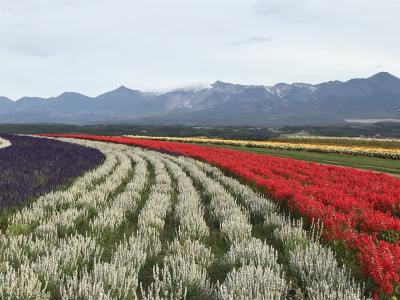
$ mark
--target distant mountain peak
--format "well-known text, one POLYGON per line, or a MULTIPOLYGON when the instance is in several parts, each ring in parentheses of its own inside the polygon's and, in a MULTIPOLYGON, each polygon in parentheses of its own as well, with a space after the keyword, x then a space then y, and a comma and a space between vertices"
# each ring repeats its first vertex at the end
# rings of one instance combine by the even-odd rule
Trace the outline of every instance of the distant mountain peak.
POLYGON ((82 94, 75 92, 65 92, 61 94, 57 97, 60 98, 64 98, 74 96, 85 97, 87 97, 82 94))
POLYGON ((122 85, 120 86, 116 89, 114 90, 117 91, 123 91, 132 90, 123 85, 122 85))
POLYGON ((387 72, 380 72, 368 78, 353 79, 345 82, 339 81, 331 81, 314 85, 305 83, 279 83, 273 86, 236 84, 225 82, 219 80, 208 86, 188 87, 160 93, 149 93, 130 89, 124 85, 96 97, 90 97, 72 92, 66 92, 57 97, 46 98, 26 97, 15 102, 4 97, 0 97, 0 123, 27 122, 55 122, 95 124, 105 122, 146 122, 151 119, 151 124, 175 124, 179 123, 203 125, 260 125, 264 126, 310 124, 340 123, 347 119, 392 119, 399 118, 397 110, 400 104, 400 79, 387 72))
POLYGON ((134 90, 133 90, 123 85, 122 85, 117 88, 111 91, 113 93, 125 94, 127 93, 138 92, 140 91, 134 90))
POLYGON ((211 83, 211 88, 215 90, 221 91, 227 93, 235 94, 243 90, 244 89, 252 86, 247 85, 243 85, 230 83, 219 81, 217 81, 212 84, 211 83))
POLYGON ((235 84, 225 82, 218 80, 216 81, 210 85, 214 88, 222 87, 231 86, 235 84))
POLYGON ((97 97, 97 98, 101 99, 109 97, 109 96, 121 98, 128 98, 132 96, 141 95, 142 93, 141 91, 135 90, 130 89, 123 85, 121 85, 121 86, 109 92, 107 92, 97 97))
POLYGON ((388 72, 379 72, 368 78, 368 79, 377 80, 400 80, 400 78, 397 77, 388 72))

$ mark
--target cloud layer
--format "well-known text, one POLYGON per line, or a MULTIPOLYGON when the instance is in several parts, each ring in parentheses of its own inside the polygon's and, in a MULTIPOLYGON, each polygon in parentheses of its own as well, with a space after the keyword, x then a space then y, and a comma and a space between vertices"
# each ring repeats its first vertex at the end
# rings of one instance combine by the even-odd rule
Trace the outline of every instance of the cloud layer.
POLYGON ((36 0, 0 0, 0 94, 16 99, 25 95, 53 96, 67 90, 96 95, 122 84, 134 88, 150 90, 158 90, 193 83, 205 83, 219 80, 244 83, 265 84, 300 81, 311 82, 366 76, 378 71, 385 70, 400 76, 400 37, 398 33, 400 8, 400 2, 396 0, 263 0, 196 0, 192 1, 176 0, 155 0, 141 1, 119 0, 112 1, 100 0, 36 0))

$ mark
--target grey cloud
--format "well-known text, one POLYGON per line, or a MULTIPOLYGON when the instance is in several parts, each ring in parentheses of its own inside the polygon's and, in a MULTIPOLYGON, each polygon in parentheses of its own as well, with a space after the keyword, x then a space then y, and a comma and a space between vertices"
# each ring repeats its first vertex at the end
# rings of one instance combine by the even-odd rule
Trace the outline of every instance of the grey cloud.
POLYGON ((12 54, 16 54, 41 58, 45 58, 44 59, 53 57, 57 55, 58 53, 57 49, 53 49, 50 45, 46 47, 46 46, 20 42, 14 41, 16 42, 10 43, 3 43, 2 47, 0 51, 5 52, 11 53, 12 54))
POLYGON ((51 39, 51 36, 40 34, 29 34, 29 30, 32 26, 29 24, 17 23, 10 26, 10 29, 7 34, 3 34, 0 36, 1 42, 0 52, 28 56, 43 58, 49 58, 54 56, 59 53, 59 44, 61 44, 61 41, 56 39, 51 39))
POLYGON ((260 0, 254 4, 253 8, 258 12, 262 13, 267 14, 286 13, 290 11, 296 10, 307 5, 308 0, 260 0))
POLYGON ((233 41, 228 44, 230 46, 236 47, 237 46, 242 46, 251 44, 264 43, 271 42, 272 40, 271 38, 267 37, 258 36, 254 36, 246 39, 237 40, 233 41))
MULTIPOLYGON (((273 20, 286 23, 295 23, 297 24, 302 23, 301 25, 309 23, 323 23, 330 13, 329 8, 333 1, 329 0, 258 0, 253 6, 253 11, 270 21, 273 20)), ((344 0, 333 0, 339 3, 344 0)))
POLYGON ((151 90, 160 89, 198 82, 213 82, 217 80, 247 84, 259 84, 268 85, 277 82, 321 82, 335 78, 342 80, 353 77, 365 77, 371 74, 371 66, 383 66, 384 70, 396 74, 400 73, 399 47, 400 38, 398 34, 400 6, 399 0, 235 0, 195 0, 191 1, 173 0, 153 0, 143 1, 121 0, 36 0, 0 0, 0 95, 18 98, 26 95, 51 96, 69 90, 95 95, 123 84, 133 88, 151 90))

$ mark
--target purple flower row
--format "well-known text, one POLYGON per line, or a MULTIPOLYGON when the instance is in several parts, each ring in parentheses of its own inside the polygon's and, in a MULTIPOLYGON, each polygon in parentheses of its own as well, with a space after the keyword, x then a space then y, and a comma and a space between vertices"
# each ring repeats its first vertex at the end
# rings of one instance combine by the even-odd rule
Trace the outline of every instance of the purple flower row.
POLYGON ((70 182, 76 177, 80 176, 86 171, 95 167, 104 161, 104 155, 98 150, 70 143, 47 139, 23 136, 0 134, 1 137, 10 141, 12 145, 11 146, 0 150, 0 211, 8 207, 21 203, 30 198, 37 197, 54 189, 57 187, 70 182))

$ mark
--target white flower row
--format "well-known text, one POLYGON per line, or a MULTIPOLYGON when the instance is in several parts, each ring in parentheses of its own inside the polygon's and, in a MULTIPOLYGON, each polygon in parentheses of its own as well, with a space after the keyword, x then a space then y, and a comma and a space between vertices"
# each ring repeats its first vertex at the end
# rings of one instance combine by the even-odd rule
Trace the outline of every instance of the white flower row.
MULTIPOLYGON (((216 170, 210 165, 188 158, 179 158, 175 160, 194 178, 199 181, 205 191, 211 198, 210 207, 215 218, 221 222, 221 230, 227 237, 231 245, 229 252, 224 256, 224 262, 233 267, 232 271, 228 273, 226 280, 220 285, 218 282, 213 294, 220 299, 283 299, 287 291, 286 284, 280 265, 278 263, 278 253, 270 246, 258 239, 251 237, 251 233, 252 227, 249 221, 249 213, 237 204, 237 202, 225 188, 218 181, 220 180, 210 178, 206 174, 208 173, 219 179, 223 176, 222 172, 216 170)), ((241 191, 249 191, 242 187, 237 187, 241 191)), ((268 206, 270 210, 276 206, 268 206)), ((268 207, 260 205, 253 207, 268 207)))
POLYGON ((163 260, 163 266, 155 265, 153 269, 153 282, 145 290, 141 285, 141 292, 144 299, 183 299, 195 289, 197 297, 201 297, 206 298, 212 295, 213 291, 212 285, 208 276, 207 269, 214 261, 214 256, 209 248, 208 248, 201 242, 209 235, 209 229, 203 217, 204 212, 201 203, 200 195, 193 185, 193 181, 183 171, 180 166, 170 160, 170 156, 164 155, 164 162, 176 183, 177 200, 174 217, 178 224, 177 235, 173 242, 168 244, 167 248, 167 252, 163 260))
POLYGON ((46 244, 45 253, 35 260, 32 261, 25 255, 18 266, 11 265, 12 262, 0 262, 0 295, 8 295, 4 299, 50 299, 50 295, 45 290, 50 287, 55 287, 63 283, 71 272, 77 272, 79 267, 83 265, 88 265, 100 258, 101 251, 92 238, 76 235, 68 238, 59 240, 57 247, 50 247, 46 244), (8 279, 20 285, 11 284, 7 284, 8 279), (26 286, 27 290, 23 290, 24 286, 26 286))
POLYGON ((238 205, 236 201, 226 189, 220 184, 206 175, 206 173, 194 164, 192 159, 180 157, 174 159, 183 169, 189 173, 191 177, 199 181, 204 191, 211 199, 210 205, 211 211, 216 220, 220 221, 220 226, 221 232, 225 235, 229 242, 233 243, 235 241, 248 240, 251 236, 251 231, 252 227, 249 221, 249 216, 248 212, 238 205))
POLYGON ((254 191, 248 186, 231 177, 225 176, 221 170, 217 168, 199 161, 195 160, 195 164, 202 168, 205 171, 211 175, 234 193, 240 197, 245 205, 249 208, 251 213, 263 216, 267 213, 272 212, 276 212, 278 209, 278 205, 271 200, 266 198, 262 195, 254 191))
POLYGON ((179 165, 168 159, 170 157, 165 154, 165 164, 176 181, 177 189, 177 203, 175 209, 175 217, 179 224, 178 229, 178 236, 182 239, 193 239, 201 240, 209 236, 209 230, 204 218, 204 210, 201 203, 201 198, 199 193, 195 188, 192 181, 181 168, 179 165))
MULTIPOLYGON (((64 294, 69 297, 73 296, 86 297, 90 294, 87 287, 84 291, 77 291, 78 287, 85 283, 92 288, 97 296, 103 299, 110 299, 110 297, 126 297, 130 295, 136 297, 137 279, 139 271, 148 257, 156 256, 161 250, 160 236, 164 228, 166 215, 171 211, 172 182, 165 166, 166 162, 159 153, 148 151, 141 151, 136 149, 138 155, 148 161, 154 171, 154 185, 150 186, 149 197, 138 217, 138 228, 136 234, 127 241, 122 242, 114 253, 111 263, 107 263, 107 268, 115 268, 114 287, 106 282, 97 280, 90 274, 84 274, 76 277, 83 278, 85 282, 74 281, 76 285, 70 285, 69 293, 64 294), (128 283, 124 281, 126 273, 125 268, 118 270, 117 260, 122 265, 131 265, 129 274, 132 274, 128 283)), ((205 253, 204 261, 208 260, 211 255, 210 251, 198 242, 185 241, 183 245, 177 240, 169 246, 170 252, 165 258, 162 270, 157 264, 154 268, 154 282, 146 291, 142 290, 142 299, 156 299, 169 295, 174 299, 183 293, 185 282, 193 277, 198 278, 199 272, 185 262, 189 254, 205 253)), ((200 273, 203 277, 207 275, 204 268, 200 273)))
POLYGON ((106 156, 104 163, 99 167, 94 170, 87 172, 84 176, 80 177, 65 191, 59 191, 51 192, 38 198, 34 203, 15 213, 11 219, 9 224, 37 224, 42 220, 50 213, 54 210, 70 206, 77 197, 91 190, 96 183, 114 170, 118 162, 117 157, 107 145, 103 144, 97 148, 106 156))
MULTIPOLYGON (((68 277, 67 283, 63 285, 61 293, 65 299, 124 299, 128 298, 137 299, 136 290, 138 286, 138 276, 140 269, 144 264, 149 254, 155 254, 161 250, 161 243, 159 240, 159 233, 151 227, 140 227, 136 235, 126 238, 124 237, 114 251, 110 262, 105 262, 95 261, 93 268, 90 272, 85 268, 79 272, 76 272, 72 277, 68 277)), ((152 160, 147 154, 138 149, 129 148, 135 152, 127 155, 135 162, 135 174, 132 178, 126 185, 124 191, 115 197, 114 201, 99 214, 90 224, 92 232, 95 236, 100 237, 105 230, 113 231, 124 221, 126 212, 135 210, 145 187, 147 179, 147 165, 142 157, 152 160)), ((161 176, 159 180, 163 181, 165 179, 161 176)))
POLYGON ((294 271, 304 284, 310 299, 321 300, 332 300, 365 299, 363 295, 363 287, 351 280, 349 274, 344 268, 339 266, 334 254, 329 248, 323 247, 317 242, 312 241, 306 247, 298 247, 290 252, 290 268, 294 271))
POLYGON ((16 271, 8 262, 0 263, 0 299, 26 299, 35 300, 50 299, 49 294, 44 291, 46 287, 45 285, 44 289, 38 275, 35 271, 30 268, 23 265, 16 271))
POLYGON ((97 186, 96 189, 90 190, 85 192, 76 198, 76 200, 69 204, 68 209, 58 210, 50 210, 51 213, 39 221, 41 225, 36 228, 36 233, 40 236, 44 234, 52 234, 57 235, 60 230, 69 232, 74 231, 75 225, 78 220, 83 220, 87 218, 88 210, 92 208, 96 211, 98 211, 107 204, 107 202, 110 196, 121 184, 128 176, 132 168, 132 163, 128 156, 122 152, 116 153, 119 163, 111 174, 106 178, 104 182, 97 186))
POLYGON ((171 200, 172 186, 170 177, 166 169, 164 164, 158 154, 154 153, 155 154, 147 157, 147 158, 151 165, 153 166, 155 175, 155 184, 150 187, 150 192, 149 197, 138 217, 138 228, 152 227, 161 233, 164 227, 166 214, 170 212, 171 208, 171 200))
POLYGON ((217 298, 226 300, 245 299, 269 299, 267 300, 283 299, 287 289, 286 282, 277 272, 269 268, 264 268, 261 266, 249 265, 245 265, 234 270, 228 274, 226 279, 223 284, 217 287, 217 298))
POLYGON ((11 146, 11 142, 7 140, 0 137, 0 149, 1 149, 11 146))
POLYGON ((269 245, 262 241, 258 239, 252 238, 252 239, 233 244, 230 248, 229 252, 225 256, 225 262, 230 265, 234 267, 242 266, 247 265, 253 265, 271 268, 277 271, 281 271, 281 267, 278 263, 278 254, 276 250, 269 245))
POLYGON ((70 189, 60 192, 53 192, 39 198, 37 201, 12 215, 5 235, 0 234, 0 260, 6 261, 11 260, 17 262, 21 262, 27 254, 31 257, 42 254, 46 244, 54 246, 56 238, 54 225, 47 221, 56 213, 61 219, 61 224, 68 224, 70 217, 75 219, 79 216, 84 216, 85 210, 79 209, 67 209, 76 202, 76 196, 87 190, 85 188, 82 192, 74 187, 86 181, 90 186, 93 180, 99 181, 105 174, 109 174, 117 165, 117 161, 116 157, 106 145, 102 144, 99 148, 102 152, 106 154, 106 159, 102 166, 93 171, 87 173, 75 181, 70 189), (41 232, 40 238, 35 234, 41 232), (60 216, 59 212, 63 211, 65 213, 60 216), (36 233, 33 230, 39 228, 36 233), (97 170, 100 175, 96 174, 97 170), (58 203, 66 203, 61 205, 58 203), (18 253, 21 255, 14 255, 18 253))
POLYGON ((214 256, 211 250, 207 247, 201 242, 197 240, 192 240, 188 239, 180 241, 176 237, 168 246, 168 251, 165 257, 180 257, 185 260, 193 262, 201 266, 208 267, 214 262, 214 256))
MULTIPOLYGON (((196 165, 200 166, 207 172, 216 178, 240 197, 253 214, 257 214, 265 217, 265 225, 276 227, 274 232, 275 238, 283 244, 285 250, 290 253, 290 266, 292 271, 296 272, 303 282, 310 297, 317 300, 344 299, 363 299, 363 287, 353 281, 350 275, 345 268, 339 266, 334 254, 330 249, 325 247, 318 243, 319 233, 314 231, 310 233, 304 230, 302 220, 294 220, 284 215, 278 213, 278 206, 270 200, 255 192, 249 187, 230 177, 224 175, 221 170, 199 161, 195 161, 196 165)), ((252 244, 244 244, 244 251, 250 251, 252 244)), ((231 264, 235 260, 229 252, 231 264)), ((257 253, 262 253, 262 251, 257 250, 257 253)), ((237 257, 243 257, 242 253, 237 257)))
POLYGON ((168 245, 168 254, 164 257, 162 269, 158 264, 153 267, 153 283, 145 290, 141 285, 141 292, 144 299, 185 299, 189 289, 195 290, 198 297, 200 295, 205 298, 213 295, 213 288, 207 273, 207 268, 211 265, 214 260, 214 256, 210 249, 197 240, 193 241, 189 239, 181 241, 175 239, 172 243, 168 245))
POLYGON ((134 212, 136 209, 138 204, 141 199, 141 195, 147 183, 147 164, 141 157, 134 153, 126 153, 135 165, 134 170, 134 174, 126 185, 124 191, 117 195, 110 205, 100 212, 97 215, 89 224, 91 230, 99 235, 101 235, 104 230, 114 230, 121 225, 125 218, 127 212, 134 212))
MULTIPOLYGON (((13 235, 11 231, 1 237, 6 243, 1 243, 6 251, 6 255, 2 255, 3 260, 9 258, 14 268, 8 268, 0 274, 6 278, 18 276, 17 280, 25 275, 19 271, 24 270, 37 274, 47 285, 36 291, 41 299, 46 299, 43 294, 46 287, 60 287, 60 291, 66 295, 80 290, 84 296, 85 291, 91 293, 92 288, 100 283, 104 284, 105 291, 112 291, 116 285, 109 285, 114 275, 119 279, 125 276, 120 273, 110 273, 106 277, 98 276, 102 270, 123 269, 117 267, 122 264, 118 261, 128 253, 132 253, 132 247, 122 247, 113 258, 109 264, 99 262, 102 250, 91 236, 84 236, 77 234, 73 234, 64 239, 58 239, 56 235, 45 233, 39 239, 36 233, 25 235, 13 235), (11 250, 19 247, 26 250, 18 252, 18 257, 12 254, 11 250), (89 289, 85 289, 85 279, 88 285, 88 277, 94 278, 89 289), (95 272, 90 271, 90 276, 87 267, 91 265, 95 267, 95 272), (75 274, 71 278, 70 274, 75 274)), ((109 148, 107 152, 115 151, 120 163, 107 164, 107 160, 99 169, 103 172, 105 164, 108 170, 102 174, 108 174, 115 169, 105 181, 101 180, 103 176, 90 176, 97 182, 94 189, 83 191, 89 194, 91 193, 94 197, 102 195, 104 204, 109 200, 104 195, 108 197, 113 194, 129 172, 131 168, 130 158, 124 154, 125 150, 120 146, 112 146, 105 144, 101 144, 101 148, 109 148)), ((74 218, 78 212, 78 206, 82 211, 94 204, 88 201, 73 201, 76 197, 70 197, 71 203, 66 204, 66 209, 62 210, 63 206, 59 207, 59 211, 51 209, 49 216, 51 219, 51 212, 66 220, 74 218)), ((19 291, 17 287, 9 286, 1 286, 1 292, 17 299, 19 291)), ((142 252, 135 251, 128 261, 132 262, 146 255, 142 252)), ((134 276, 131 276, 128 285, 137 286, 137 280, 133 280, 134 276)), ((129 270, 134 269, 137 275, 139 263, 133 263, 129 270)), ((132 189, 132 185, 127 185, 126 189, 132 189)), ((98 198, 92 200, 99 204, 98 198)), ((122 288, 115 293, 122 293, 122 288)), ((116 284, 122 287, 127 285, 116 284)), ((143 175, 137 178, 143 179, 143 175)), ((96 207, 101 210, 102 206, 96 207)), ((126 261, 124 264, 129 267, 126 261)), ((48 220, 47 216, 43 220, 48 220)), ((75 225, 71 225, 72 230, 75 225)))
POLYGON ((147 294, 144 293, 146 299, 152 299, 152 295, 157 295, 156 298, 168 298, 168 295, 175 294, 177 295, 182 294, 182 290, 186 295, 190 288, 195 289, 197 296, 201 295, 203 299, 212 295, 212 286, 209 279, 206 268, 183 257, 177 256, 169 256, 164 259, 164 266, 161 270, 158 265, 153 269, 154 282, 149 286, 147 294))
POLYGON ((39 257, 36 261, 31 262, 26 262, 36 273, 45 278, 45 281, 54 284, 59 284, 63 282, 66 275, 77 271, 81 267, 94 262, 100 258, 102 250, 97 244, 94 238, 77 234, 65 239, 60 239, 58 245, 47 249, 45 254, 39 257))
POLYGON ((124 237, 114 251, 110 262, 95 262, 92 272, 84 270, 69 278, 67 284, 62 290, 62 294, 65 298, 72 299, 82 298, 87 299, 137 299, 136 290, 138 286, 138 275, 141 268, 146 262, 147 257, 157 255, 161 250, 160 229, 153 227, 153 223, 146 223, 147 217, 155 215, 160 207, 153 207, 157 200, 158 192, 164 190, 167 186, 169 178, 165 172, 164 167, 158 158, 154 154, 131 148, 134 153, 131 157, 135 162, 135 176, 127 184, 125 189, 97 219, 91 224, 94 234, 101 236, 102 231, 106 228, 114 230, 123 219, 126 211, 136 209, 140 196, 144 189, 147 179, 147 165, 145 159, 154 167, 156 185, 152 186, 148 201, 138 217, 143 221, 138 226, 136 234, 128 238, 124 237), (114 220, 119 214, 122 220, 114 220), (98 225, 101 229, 97 231, 94 225, 98 225), (130 200, 132 203, 125 202, 130 200))
POLYGON ((302 220, 293 220, 288 216, 273 214, 266 216, 265 225, 271 228, 275 228, 273 235, 276 239, 282 243, 284 250, 289 254, 290 258, 289 266, 292 272, 297 275, 310 299, 319 300, 330 300, 337 299, 341 300, 350 299, 366 299, 364 296, 364 287, 354 281, 349 273, 344 267, 340 266, 332 250, 319 243, 321 231, 317 230, 313 227, 310 233, 304 230, 302 220))
POLYGON ((138 276, 140 269, 145 263, 147 256, 141 239, 134 237, 124 240, 118 246, 113 254, 110 262, 102 262, 96 261, 93 266, 93 270, 88 271, 87 267, 80 271, 77 271, 71 276, 66 279, 66 283, 61 286, 61 294, 64 299, 137 299, 136 290, 138 287, 138 276))

